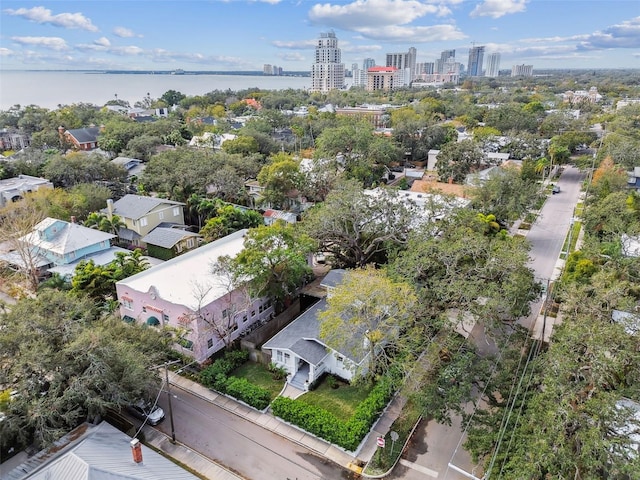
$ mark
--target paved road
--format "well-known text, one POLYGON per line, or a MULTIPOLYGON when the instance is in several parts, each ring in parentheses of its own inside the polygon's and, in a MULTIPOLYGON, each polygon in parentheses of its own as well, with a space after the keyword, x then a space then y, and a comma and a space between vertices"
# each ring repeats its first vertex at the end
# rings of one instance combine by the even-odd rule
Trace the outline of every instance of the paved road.
MULTIPOLYGON (((346 479, 351 478, 350 473, 299 445, 243 419, 183 390, 172 389, 172 402, 176 439, 194 450, 219 463, 247 479, 254 480, 268 479, 273 480, 293 480, 346 479)), ((171 430, 166 395, 162 394, 159 403, 167 414, 167 418, 157 428, 170 436, 171 430)))
MULTIPOLYGON (((461 433, 459 416, 452 419, 452 426, 443 425, 433 421, 421 423, 414 434, 410 447, 404 456, 402 463, 396 467, 389 479, 418 480, 426 480, 430 478, 436 478, 440 480, 463 480, 468 478, 447 465, 450 463, 470 473, 473 467, 469 454, 460 446, 464 441, 461 433)), ((528 233, 527 238, 531 244, 529 265, 538 279, 544 282, 548 279, 553 279, 559 272, 556 267, 566 236, 571 224, 575 207, 579 197, 584 174, 574 167, 566 167, 556 184, 560 186, 560 193, 548 197, 536 222, 528 233)), ((484 342, 484 334, 481 325, 476 325, 473 334, 481 352, 492 350, 493 344, 484 342)), ((532 314, 521 322, 527 329, 537 318, 543 302, 532 303, 532 314)), ((479 471, 475 475, 482 475, 479 471)))

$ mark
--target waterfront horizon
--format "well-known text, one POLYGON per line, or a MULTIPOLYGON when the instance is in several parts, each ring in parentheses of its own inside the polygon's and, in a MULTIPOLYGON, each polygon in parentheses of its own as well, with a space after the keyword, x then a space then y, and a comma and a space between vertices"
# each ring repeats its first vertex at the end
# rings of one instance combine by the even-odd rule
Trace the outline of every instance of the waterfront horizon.
POLYGON ((278 76, 263 76, 255 74, 244 74, 190 73, 180 74, 128 72, 115 71, 111 73, 93 70, 1 70, 0 75, 0 110, 7 110, 15 105, 25 106, 34 105, 54 111, 58 106, 85 103, 103 106, 110 100, 125 100, 132 106, 149 94, 153 98, 160 98, 167 90, 176 90, 188 96, 202 95, 217 90, 230 90, 235 91, 253 88, 265 90, 308 89, 310 85, 310 77, 288 75, 278 76))

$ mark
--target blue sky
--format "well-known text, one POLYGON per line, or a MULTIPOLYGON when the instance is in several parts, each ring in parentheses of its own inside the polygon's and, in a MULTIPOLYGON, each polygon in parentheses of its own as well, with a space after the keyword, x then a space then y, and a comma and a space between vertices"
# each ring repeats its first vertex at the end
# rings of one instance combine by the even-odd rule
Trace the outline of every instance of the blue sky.
POLYGON ((285 71, 308 71, 313 60, 313 47, 320 33, 333 30, 338 38, 343 61, 348 68, 370 56, 383 66, 386 53, 406 52, 410 46, 417 49, 419 62, 434 61, 444 49, 456 49, 456 59, 466 65, 468 50, 473 44, 486 46, 485 55, 500 51, 502 70, 516 64, 530 64, 537 68, 640 68, 640 0, 230 0, 112 0, 44 1, 36 2, 3 0, 0 9, 0 69, 38 69, 209 70, 261 70, 264 63, 281 66, 285 71))

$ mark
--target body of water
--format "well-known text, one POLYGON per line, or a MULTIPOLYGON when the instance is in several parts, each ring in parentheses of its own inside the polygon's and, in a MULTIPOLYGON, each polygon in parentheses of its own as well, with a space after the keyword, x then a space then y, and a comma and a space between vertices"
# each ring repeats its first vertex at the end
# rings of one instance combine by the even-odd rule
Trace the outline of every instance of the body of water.
POLYGON ((152 98, 160 98, 167 90, 175 90, 189 96, 202 95, 215 90, 231 90, 236 91, 251 88, 257 88, 267 90, 300 89, 309 89, 311 82, 310 77, 200 74, 196 75, 140 74, 109 74, 88 72, 56 71, 0 71, 0 110, 6 110, 17 104, 22 106, 35 105, 53 110, 62 105, 77 103, 89 103, 101 106, 110 100, 118 99, 127 101, 133 106, 135 102, 140 101, 149 93, 152 98))

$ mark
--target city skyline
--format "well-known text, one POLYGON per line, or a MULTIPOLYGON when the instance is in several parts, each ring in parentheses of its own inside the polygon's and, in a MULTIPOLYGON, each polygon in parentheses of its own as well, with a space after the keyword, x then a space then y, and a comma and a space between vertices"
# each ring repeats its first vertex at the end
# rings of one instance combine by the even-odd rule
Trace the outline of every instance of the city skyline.
POLYGON ((640 6, 633 0, 565 0, 550 2, 545 0, 359 0, 322 3, 313 1, 269 0, 226 0, 166 2, 151 3, 139 0, 116 2, 41 1, 35 2, 4 0, 0 15, 0 67, 5 70, 53 69, 86 70, 185 70, 262 71, 264 64, 278 65, 285 71, 310 71, 317 39, 320 32, 333 31, 339 40, 344 65, 361 64, 366 57, 374 58, 377 65, 384 65, 387 53, 403 52, 414 46, 417 50, 417 62, 435 62, 444 50, 456 50, 458 59, 464 62, 473 44, 485 46, 485 56, 500 52, 502 69, 519 64, 534 64, 536 69, 601 68, 640 68, 640 6))

